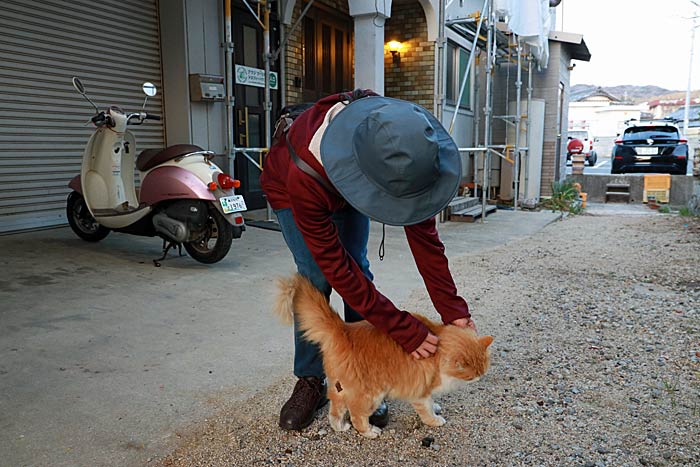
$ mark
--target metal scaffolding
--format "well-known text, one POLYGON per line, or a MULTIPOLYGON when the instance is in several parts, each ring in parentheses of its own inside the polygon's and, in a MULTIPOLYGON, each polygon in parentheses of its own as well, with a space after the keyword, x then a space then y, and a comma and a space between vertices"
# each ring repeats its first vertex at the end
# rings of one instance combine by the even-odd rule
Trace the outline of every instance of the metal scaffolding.
MULTIPOLYGON (((530 126, 529 113, 531 108, 532 88, 532 54, 526 53, 519 37, 498 27, 499 22, 493 7, 494 0, 484 0, 482 8, 463 19, 445 21, 445 0, 440 1, 438 33, 436 44, 435 114, 442 122, 445 102, 446 56, 446 27, 471 41, 471 49, 463 79, 460 85, 457 103, 461 102, 466 86, 470 76, 475 74, 475 60, 482 50, 486 50, 485 71, 485 89, 483 113, 474 111, 474 133, 475 139, 473 147, 459 147, 460 153, 466 153, 473 158, 473 178, 474 194, 477 194, 479 165, 483 167, 481 190, 482 213, 486 211, 486 206, 491 193, 492 157, 496 156, 512 166, 514 189, 513 206, 517 210, 519 206, 520 176, 523 157, 526 170, 529 163, 529 148, 521 143, 521 125, 525 123, 525 140, 529 142, 530 126), (517 65, 517 76, 515 82, 515 115, 494 115, 493 103, 495 86, 494 77, 496 68, 505 62, 517 65), (509 145, 506 131, 504 144, 493 144, 493 123, 495 118, 515 129, 515 141, 509 145), (522 71, 524 67, 528 71, 527 94, 527 104, 524 114, 522 107, 522 71), (483 120, 483 137, 478 133, 483 120)), ((271 62, 284 57, 287 40, 298 27, 314 1, 308 2, 295 23, 290 29, 282 27, 280 47, 273 53, 270 49, 270 0, 249 0, 255 3, 257 8, 253 9, 247 0, 241 0, 263 29, 264 47, 265 81, 264 107, 265 111, 265 148, 236 147, 233 140, 233 43, 231 37, 231 2, 226 1, 225 47, 226 55, 227 113, 228 141, 230 168, 232 175, 235 159, 238 154, 243 155, 256 167, 262 171, 262 161, 271 144, 271 104, 269 79, 271 62)), ((453 134, 457 113, 456 107, 448 131, 453 134)), ((478 104, 479 90, 478 80, 475 80, 474 99, 478 104)), ((508 96, 510 82, 510 67, 504 90, 508 96)), ((268 220, 272 220, 272 213, 268 204, 267 213, 268 220)), ((284 82, 284 73, 282 69, 280 83, 284 82)), ((284 83, 280 88, 284 94, 284 83)), ((509 105, 507 96, 505 106, 509 105)), ((480 220, 484 222, 484 214, 480 220)))
MULTIPOLYGON (((485 74, 485 89, 483 113, 475 112, 475 143, 473 147, 459 147, 460 152, 469 154, 474 160, 474 171, 473 176, 474 194, 477 194, 479 158, 483 167, 482 191, 481 195, 482 209, 481 221, 484 222, 487 202, 490 196, 492 171, 492 156, 497 156, 512 166, 514 189, 513 206, 517 211, 519 204, 521 160, 524 156, 526 168, 529 161, 527 156, 529 148, 521 142, 521 125, 525 123, 525 141, 529 141, 530 124, 529 115, 532 93, 532 57, 530 53, 525 53, 523 45, 519 37, 511 33, 505 33, 497 27, 498 23, 493 6, 493 0, 484 0, 482 10, 469 15, 465 18, 447 21, 446 25, 459 35, 472 40, 472 44, 469 59, 461 85, 457 102, 461 102, 475 57, 486 49, 485 74), (493 102, 495 89, 494 76, 496 68, 504 62, 517 65, 517 75, 515 83, 515 115, 495 115, 493 102), (516 129, 514 144, 509 144, 506 133, 504 144, 493 144, 493 124, 495 118, 516 129), (524 114, 522 107, 522 84, 523 57, 527 63, 528 78, 527 97, 527 107, 524 114), (483 137, 479 140, 479 128, 483 114, 483 137)), ((508 97, 510 82, 510 67, 508 73, 505 86, 506 99, 505 106, 509 106, 508 97)), ((457 113, 456 108, 448 130, 453 134, 457 113)), ((478 83, 474 88, 475 100, 478 104, 478 83)), ((439 96, 444 100, 444 95, 439 96)))

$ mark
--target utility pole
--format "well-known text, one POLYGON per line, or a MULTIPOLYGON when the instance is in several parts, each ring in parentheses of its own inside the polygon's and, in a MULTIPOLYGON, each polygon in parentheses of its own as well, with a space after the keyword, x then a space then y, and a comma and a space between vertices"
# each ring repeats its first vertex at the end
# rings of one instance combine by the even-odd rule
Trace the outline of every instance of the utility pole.
MULTIPOLYGON (((698 16, 697 13, 692 17, 693 23, 691 30, 691 36, 690 51, 689 64, 688 79, 685 100, 683 133, 685 138, 687 137, 689 121, 689 112, 691 89, 692 67, 694 53, 695 33, 697 26, 697 20, 698 16)), ((695 0, 689 0, 696 8, 700 6, 695 0)))
MULTIPOLYGON (((690 51, 689 64, 688 79, 685 100, 683 134, 683 138, 688 138, 689 114, 691 89, 692 67, 694 53, 695 33, 697 26, 697 20, 698 16, 697 12, 697 8, 700 8, 700 4, 694 0, 689 0, 696 8, 696 10, 692 17, 693 23, 691 30, 691 38, 690 51)), ((692 168, 694 156, 692 149, 688 155, 688 163, 692 168)))

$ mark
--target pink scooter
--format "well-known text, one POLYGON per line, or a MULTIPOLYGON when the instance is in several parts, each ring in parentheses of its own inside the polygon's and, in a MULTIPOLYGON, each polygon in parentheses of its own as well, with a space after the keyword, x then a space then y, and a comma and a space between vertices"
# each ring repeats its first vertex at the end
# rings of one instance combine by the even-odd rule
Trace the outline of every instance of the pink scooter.
MULTIPOLYGON (((163 256, 153 261, 158 267, 171 248, 184 246, 191 257, 202 263, 215 263, 224 258, 230 249, 233 238, 239 238, 246 227, 241 212, 247 210, 243 196, 233 193, 240 183, 221 171, 212 161, 214 153, 194 145, 182 144, 159 150, 145 150, 136 156, 135 138, 126 126, 143 124, 145 120, 160 120, 160 116, 149 114, 145 112, 125 113, 115 105, 102 112, 87 96, 79 78, 73 78, 74 88, 95 107, 96 113, 91 120, 96 128, 87 145, 82 160, 81 173, 70 181, 69 186, 74 190, 67 199, 67 217, 72 230, 82 239, 93 242, 100 241, 113 231, 143 236, 158 236, 163 238, 163 256), (141 183, 138 192, 135 186, 135 168, 139 172, 141 183)), ((142 87, 147 97, 156 95, 155 85, 146 82, 142 87)))

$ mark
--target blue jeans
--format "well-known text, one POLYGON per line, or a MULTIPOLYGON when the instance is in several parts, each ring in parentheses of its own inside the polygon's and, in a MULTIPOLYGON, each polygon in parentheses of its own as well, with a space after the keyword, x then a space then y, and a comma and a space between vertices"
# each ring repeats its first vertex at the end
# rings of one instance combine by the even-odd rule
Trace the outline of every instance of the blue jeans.
MULTIPOLYGON (((329 298, 331 293, 331 287, 327 280, 312 256, 295 222, 291 209, 287 208, 275 211, 284 238, 294 258, 298 273, 309 279, 312 284, 329 298)), ((338 230, 341 243, 363 272, 371 281, 373 278, 367 257, 367 247, 370 223, 368 218, 350 206, 333 214, 332 220, 338 230)), ((297 377, 314 376, 323 378, 324 374, 319 346, 304 339, 295 321, 294 332, 295 345, 294 366, 294 373, 297 377)), ((344 314, 346 322, 362 321, 363 317, 344 302, 344 314)))

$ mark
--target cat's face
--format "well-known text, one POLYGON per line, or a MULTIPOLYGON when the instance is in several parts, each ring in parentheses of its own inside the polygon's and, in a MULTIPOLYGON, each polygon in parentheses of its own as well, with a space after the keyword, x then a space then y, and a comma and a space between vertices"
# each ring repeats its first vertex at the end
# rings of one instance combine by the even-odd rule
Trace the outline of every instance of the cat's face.
MULTIPOLYGON (((486 372, 489 366, 489 353, 488 348, 493 341, 493 336, 485 336, 477 337, 471 332, 461 330, 456 336, 450 336, 449 342, 445 342, 444 351, 441 361, 441 372, 445 381, 451 380, 455 383, 458 381, 476 381, 486 372)), ((443 342, 439 343, 442 347, 443 342)))

